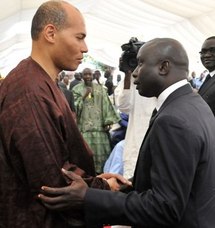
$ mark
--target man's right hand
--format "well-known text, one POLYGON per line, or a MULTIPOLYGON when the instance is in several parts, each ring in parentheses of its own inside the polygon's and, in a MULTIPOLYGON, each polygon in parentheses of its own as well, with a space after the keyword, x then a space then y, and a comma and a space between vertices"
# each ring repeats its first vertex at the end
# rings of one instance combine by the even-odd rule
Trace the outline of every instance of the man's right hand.
POLYGON ((128 70, 129 71, 125 72, 124 85, 124 89, 130 89, 131 79, 132 71, 128 70))
POLYGON ((42 194, 39 194, 38 197, 47 208, 54 210, 76 209, 80 209, 83 207, 83 203, 86 192, 88 187, 84 180, 73 172, 62 169, 63 174, 68 178, 70 179, 72 183, 68 186, 59 188, 53 188, 45 186, 42 186, 42 194))

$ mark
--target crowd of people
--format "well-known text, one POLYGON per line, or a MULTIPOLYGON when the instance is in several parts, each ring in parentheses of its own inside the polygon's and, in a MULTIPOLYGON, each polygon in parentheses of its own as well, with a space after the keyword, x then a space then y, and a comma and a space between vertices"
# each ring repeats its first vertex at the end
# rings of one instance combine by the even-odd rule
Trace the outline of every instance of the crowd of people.
POLYGON ((30 56, 19 63, 0 84, 0 228, 36 228, 103 227, 107 225, 118 225, 138 227, 211 228, 215 226, 215 133, 215 36, 207 38, 202 45, 200 53, 201 62, 206 69, 198 79, 193 71, 191 80, 189 77, 189 59, 186 51, 180 42, 171 38, 157 38, 147 41, 136 52, 137 64, 133 67, 120 68, 125 74, 123 81, 119 76, 117 88, 113 84, 113 76, 108 69, 104 74, 105 81, 101 80, 101 73, 99 69, 84 68, 82 72, 76 71, 88 49, 86 42, 87 31, 82 13, 68 2, 51 0, 42 4, 33 16, 31 29, 32 47, 30 56), (66 75, 65 71, 75 72, 73 81, 66 75), (117 125, 118 132, 114 132, 113 127, 117 125), (109 98, 114 95, 114 102, 109 98))
POLYGON ((197 91, 199 90, 203 83, 206 78, 207 74, 208 74, 208 70, 204 70, 199 76, 197 76, 195 71, 192 71, 190 77, 188 77, 188 81, 189 81, 192 87, 193 88, 197 91))

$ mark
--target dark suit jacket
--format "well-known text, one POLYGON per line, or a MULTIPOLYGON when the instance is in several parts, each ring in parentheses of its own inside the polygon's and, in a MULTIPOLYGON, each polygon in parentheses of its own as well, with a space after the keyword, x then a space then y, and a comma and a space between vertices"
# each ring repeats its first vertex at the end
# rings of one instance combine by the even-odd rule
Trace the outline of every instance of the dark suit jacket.
POLYGON ((74 97, 73 92, 67 89, 61 88, 61 90, 64 94, 70 107, 71 111, 76 112, 75 107, 74 101, 74 97))
POLYGON ((215 123, 215 119, 210 109, 203 99, 197 94, 193 93, 190 85, 185 85, 172 93, 163 104, 151 123, 144 139, 140 150, 135 172, 133 185, 135 190, 127 194, 119 192, 102 191, 93 189, 88 189, 85 197, 85 209, 87 225, 98 224, 117 224, 132 225, 136 227, 147 227, 196 228, 215 228, 215 123))
POLYGON ((215 117, 215 76, 212 77, 212 78, 201 86, 198 92, 210 107, 215 117))
POLYGON ((70 107, 71 111, 76 112, 75 107, 74 100, 74 96, 72 91, 68 90, 65 84, 61 82, 58 82, 58 85, 61 91, 62 91, 65 96, 68 103, 70 107))

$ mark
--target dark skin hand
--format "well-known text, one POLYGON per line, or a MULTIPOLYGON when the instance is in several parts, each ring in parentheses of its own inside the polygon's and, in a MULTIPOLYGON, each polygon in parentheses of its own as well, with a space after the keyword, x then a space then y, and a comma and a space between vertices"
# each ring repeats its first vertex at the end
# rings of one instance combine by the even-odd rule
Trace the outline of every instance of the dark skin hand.
POLYGON ((83 99, 87 99, 85 98, 89 96, 90 93, 92 97, 93 90, 92 87, 86 87, 86 92, 83 97, 83 99))
POLYGON ((130 82, 132 73, 129 69, 127 72, 125 72, 124 87, 124 89, 130 89, 130 88, 131 80, 130 82))
MULTIPOLYGON (((57 188, 53 188, 45 186, 42 186, 42 194, 39 194, 38 197, 46 207, 52 210, 56 210, 77 209, 81 209, 83 205, 85 195, 88 188, 88 186, 82 178, 74 173, 73 172, 62 169, 63 174, 69 179, 73 182, 69 185, 65 187, 57 188)), ((122 175, 115 174, 105 173, 107 174, 102 174, 97 177, 99 177, 105 179, 109 184, 111 188, 111 190, 116 191, 120 189, 120 186, 119 181, 121 184, 125 184, 129 186, 131 185, 131 182, 130 182, 121 176, 122 175)))

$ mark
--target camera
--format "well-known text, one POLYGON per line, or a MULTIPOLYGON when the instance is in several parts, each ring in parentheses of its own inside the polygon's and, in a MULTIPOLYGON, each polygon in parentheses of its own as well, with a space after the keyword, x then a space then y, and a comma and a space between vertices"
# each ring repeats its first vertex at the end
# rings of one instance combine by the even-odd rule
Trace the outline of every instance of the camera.
POLYGON ((127 72, 128 70, 133 71, 137 66, 137 61, 136 57, 138 52, 140 48, 145 42, 139 41, 138 40, 136 37, 132 37, 129 41, 129 43, 126 43, 121 46, 121 48, 123 52, 120 58, 119 65, 119 70, 123 72, 127 72))

